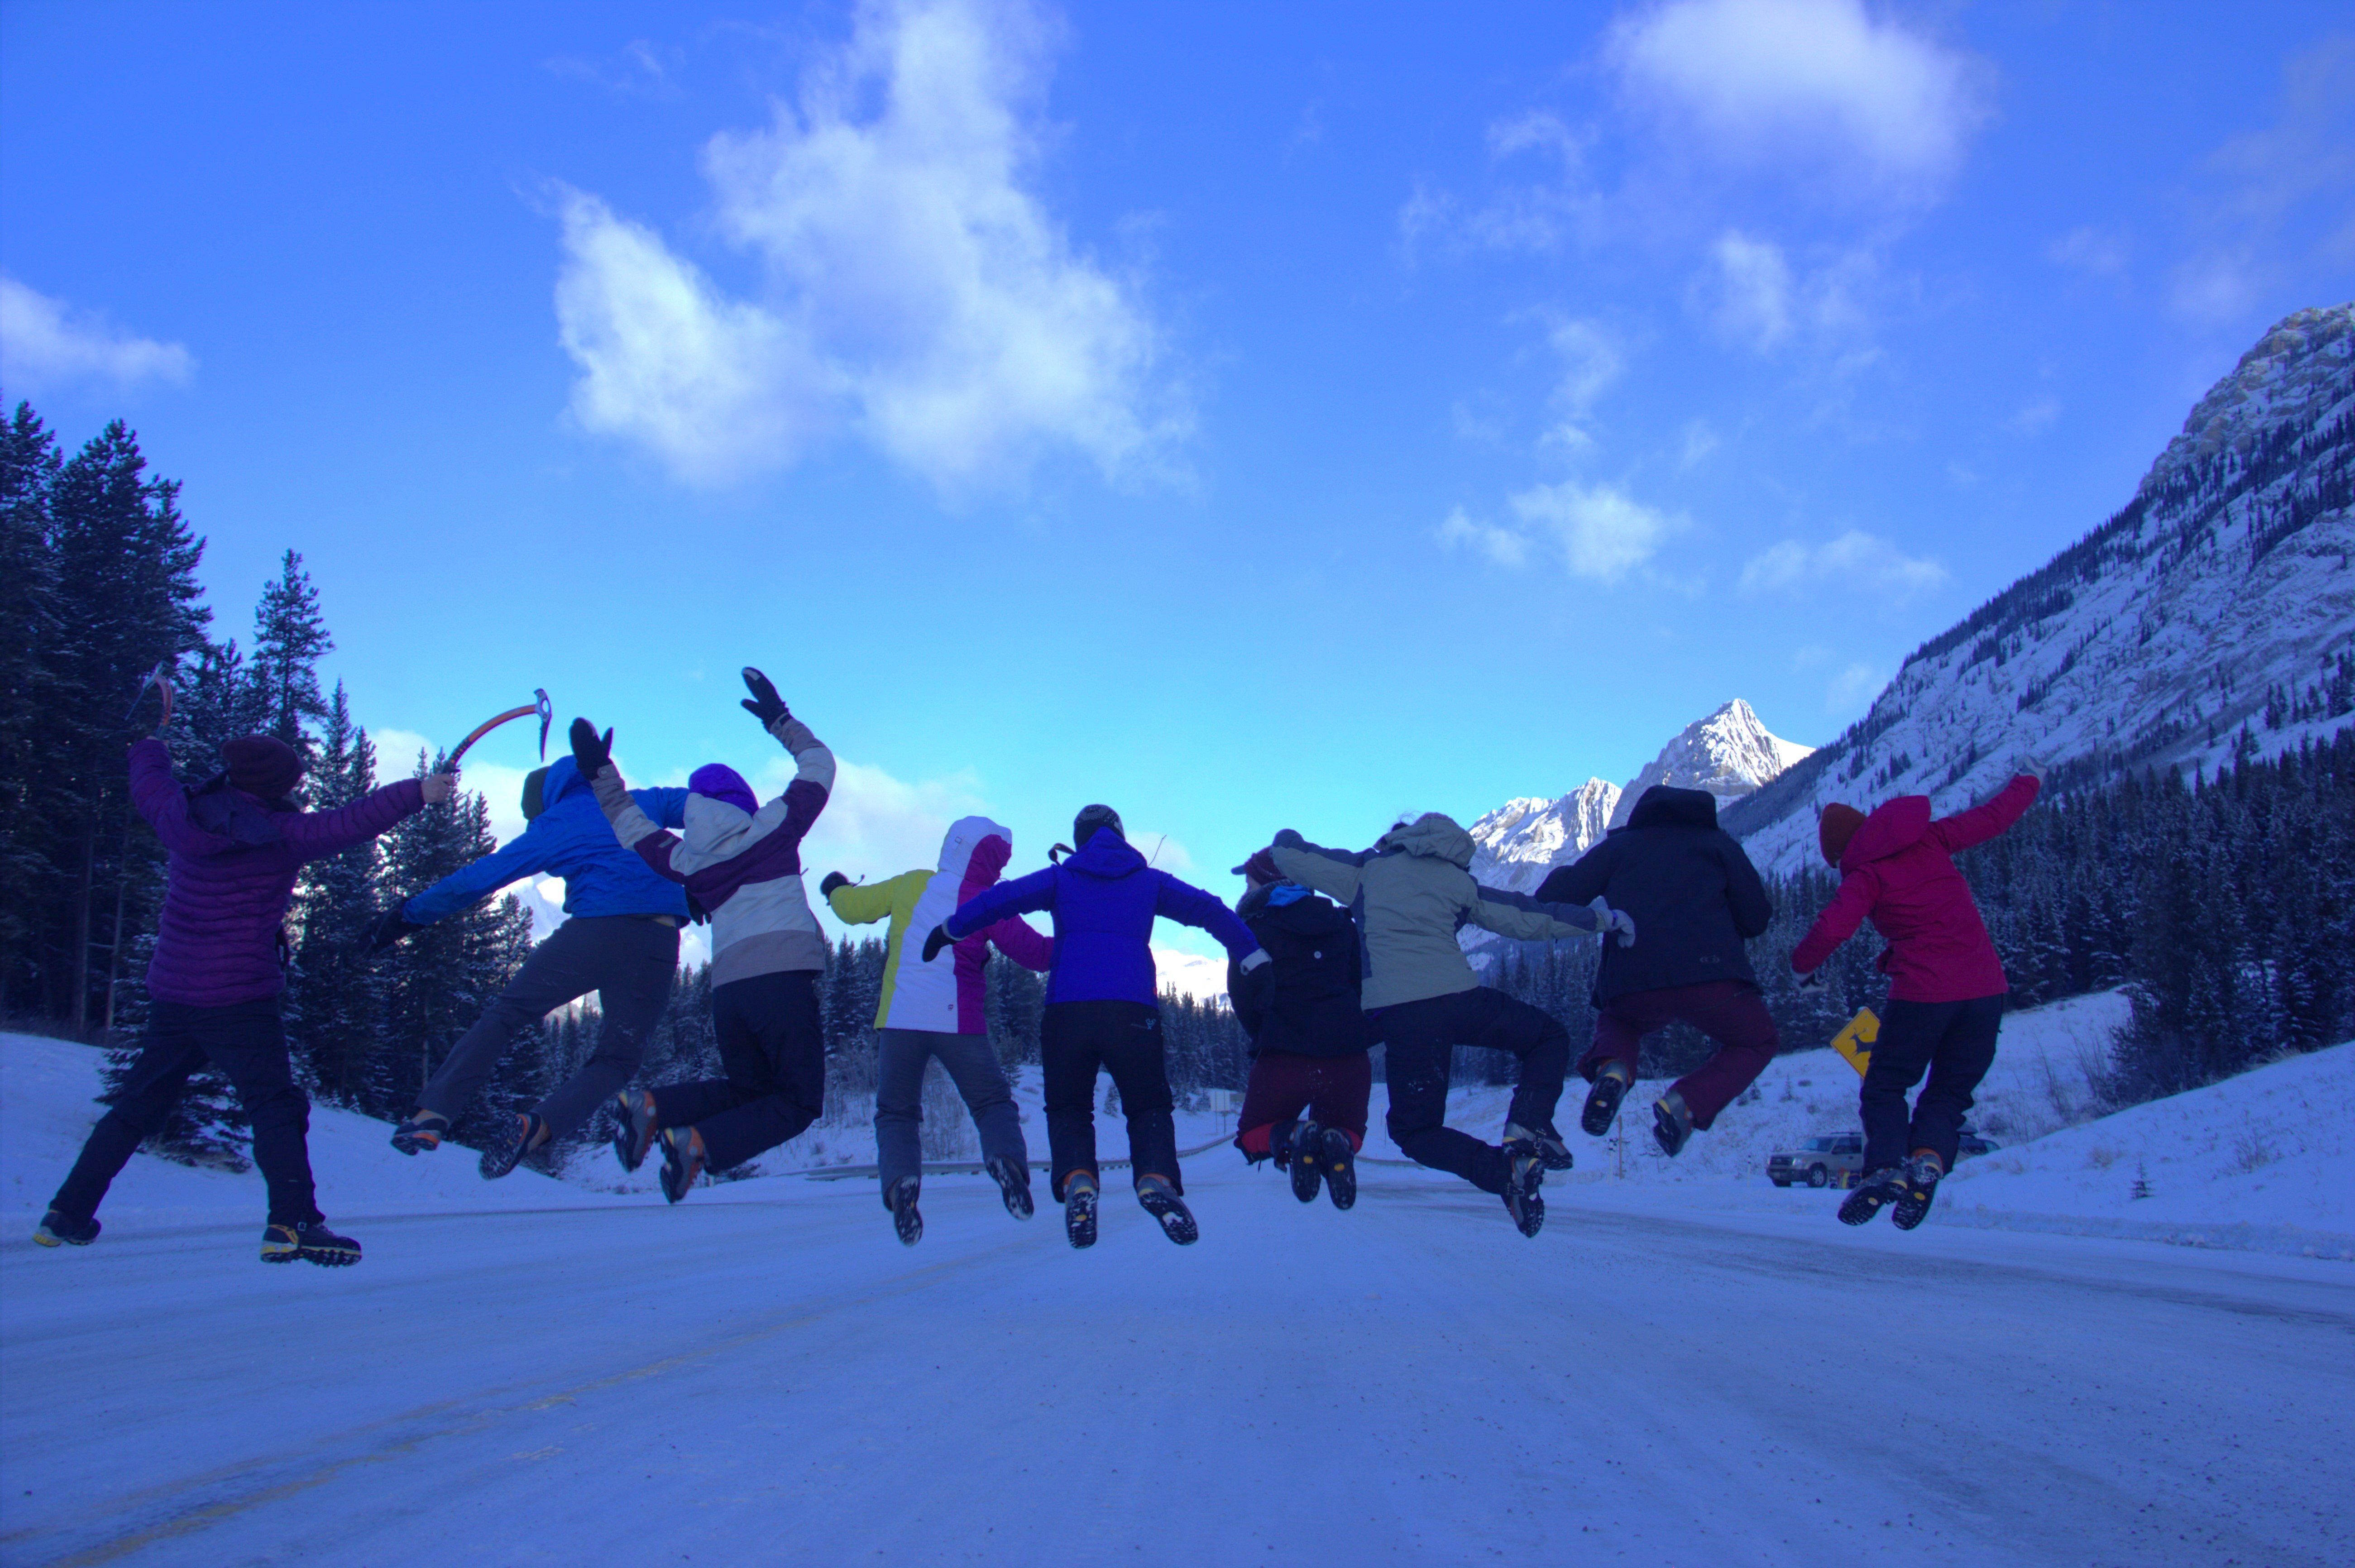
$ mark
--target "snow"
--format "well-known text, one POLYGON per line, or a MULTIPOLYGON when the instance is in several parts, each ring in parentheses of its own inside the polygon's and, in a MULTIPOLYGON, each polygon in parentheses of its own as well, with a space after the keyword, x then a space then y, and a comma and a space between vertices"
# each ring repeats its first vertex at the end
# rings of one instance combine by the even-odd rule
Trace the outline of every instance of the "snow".
POLYGON ((1771 735, 1747 701, 1736 699, 1679 733, 1620 794, 1610 818, 1610 827, 1625 826, 1645 790, 1660 784, 1705 790, 1716 796, 1721 805, 1751 794, 1812 753, 1814 749, 1771 735))
MULTIPOLYGON (((1014 1223, 983 1178, 928 1177, 924 1243, 900 1248, 869 1185, 777 1177, 700 1190, 683 1205, 583 1192, 524 1174, 485 1184, 449 1154, 369 1167, 381 1126, 321 1111, 314 1137, 329 1209, 366 1242, 368 1261, 347 1272, 257 1265, 258 1179, 134 1162, 93 1248, 36 1249, 21 1207, 58 1178, 95 1080, 95 1051, 0 1036, 9 1230, 0 1235, 0 1557, 12 1563, 375 1563, 454 1552, 463 1562, 1078 1563, 1604 1561, 1759 1565, 1878 1556, 1925 1563, 2341 1563, 2355 1556, 2355 1473, 2334 1433, 2355 1392, 2355 1267, 2336 1261, 1955 1226, 1848 1231, 1829 1219, 1830 1194, 1754 1188, 1789 1212, 1722 1206, 1711 1180, 1552 1184, 1546 1232, 1524 1242, 1494 1200, 1431 1172, 1369 1165, 1355 1212, 1294 1203, 1281 1179, 1220 1150, 1188 1162, 1202 1243, 1174 1248, 1114 1188, 1098 1248, 1071 1253, 1050 1215, 1014 1223)), ((2025 1028, 2056 1052, 2100 1022, 2088 1008, 2025 1028)), ((2216 1086, 2229 1091, 2300 1068, 2344 1076, 2347 1048, 2216 1086)), ((2045 1138, 2039 1151, 2137 1116, 2132 1112, 2045 1138)))

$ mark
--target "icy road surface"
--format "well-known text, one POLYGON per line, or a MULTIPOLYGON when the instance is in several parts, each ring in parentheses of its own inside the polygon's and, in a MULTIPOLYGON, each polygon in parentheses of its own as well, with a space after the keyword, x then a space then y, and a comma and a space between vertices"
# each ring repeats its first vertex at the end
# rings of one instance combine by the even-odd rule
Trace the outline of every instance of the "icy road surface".
POLYGON ((1208 1156, 1191 1162, 1202 1243, 1176 1249, 1114 1189, 1096 1250, 1071 1253, 1054 1212, 1018 1226, 978 1179, 935 1178, 922 1245, 900 1249, 870 1188, 783 1179, 698 1194, 687 1203, 355 1220, 368 1260, 350 1272, 255 1262, 256 1225, 160 1231, 127 1219, 87 1251, 0 1242, 0 1559, 8 1563, 1567 1563, 2344 1564, 2355 1560, 2355 1265, 1987 1232, 1846 1232, 1823 1215, 1709 1215, 1565 1190, 1536 1243, 1521 1240, 1493 1200, 1420 1172, 1372 1168, 1355 1212, 1297 1207, 1277 1179, 1208 1156))

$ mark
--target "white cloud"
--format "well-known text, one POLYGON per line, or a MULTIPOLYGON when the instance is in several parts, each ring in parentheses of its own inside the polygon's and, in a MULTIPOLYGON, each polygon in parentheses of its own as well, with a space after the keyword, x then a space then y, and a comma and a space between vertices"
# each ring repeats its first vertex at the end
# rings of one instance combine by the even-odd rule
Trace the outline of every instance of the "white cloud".
POLYGON ((79 382, 98 381, 123 390, 144 382, 186 383, 195 369, 195 359, 184 346, 133 336, 110 325, 101 315, 75 310, 64 302, 40 293, 11 276, 0 273, 0 382, 20 391, 37 391, 79 382))
POLYGON ((1828 684, 1825 708, 1828 714, 1843 715, 1862 709, 1884 685, 1884 677, 1872 667, 1862 663, 1855 663, 1847 667, 1828 684))
POLYGON ((1527 564, 1529 540, 1513 530, 1472 519, 1461 507, 1454 507, 1437 531, 1437 537, 1444 547, 1472 549, 1499 566, 1517 571, 1527 564))
MULTIPOLYGON (((986 810, 975 777, 967 771, 913 783, 900 781, 883 769, 837 757, 837 778, 827 805, 804 843, 803 863, 817 875, 837 869, 856 880, 879 880, 937 863, 946 827, 959 816, 986 810)), ((790 759, 779 755, 751 783, 764 800, 781 793, 794 772, 790 759)), ((1028 847, 1034 859, 1046 848, 1040 845, 1028 847)))
POLYGON ((1614 25, 1605 49, 1631 98, 1666 123, 1680 139, 1720 164, 1740 168, 1779 165, 1825 176, 1848 193, 1910 200, 1934 197, 1960 165, 1972 133, 1988 117, 1986 65, 1892 19, 1876 19, 1859 0, 1669 0, 1637 10, 1614 25))
POLYGON ((1189 425, 1178 392, 1158 378, 1164 339, 1129 281, 1077 250, 1035 191, 1040 142, 1029 112, 1044 91, 1049 26, 1019 0, 873 0, 858 8, 852 38, 814 67, 766 130, 715 135, 702 153, 719 234, 761 259, 764 280, 757 299, 732 300, 650 229, 615 216, 597 197, 566 192, 557 309, 565 347, 581 368, 572 407, 585 427, 642 443, 689 481, 715 482, 791 464, 815 441, 845 429, 945 489, 1015 481, 1048 450, 1074 450, 1113 478, 1161 472, 1189 425))
POLYGON ((1562 361, 1562 370, 1550 400, 1564 417, 1545 435, 1543 442, 1583 452, 1594 443, 1581 425, 1597 399, 1623 372, 1625 360, 1615 340, 1603 326, 1591 320, 1548 315, 1547 342, 1562 361))
POLYGON ((1781 540, 1745 563, 1739 583, 1741 592, 1796 592, 1827 581, 1847 591, 1859 591, 1899 601, 1940 586, 1947 580, 1947 571, 1934 560, 1908 557, 1887 541, 1859 530, 1851 530, 1826 543, 1813 547, 1797 540, 1781 540))
POLYGON ((1763 352, 1776 347, 1790 335, 1793 314, 1793 280, 1789 264, 1780 246, 1728 230, 1711 246, 1714 323, 1724 336, 1763 352))
POLYGON ((1695 419, 1686 425, 1683 432, 1679 467, 1689 469, 1704 461, 1716 451, 1721 443, 1720 439, 1710 423, 1704 419, 1695 419))
POLYGON ((1804 343, 1828 356, 1836 369, 1853 370, 1878 357, 1870 346, 1871 304, 1880 288, 1881 261, 1870 248, 1848 249, 1802 272, 1778 243, 1729 229, 1710 245, 1707 267, 1696 280, 1689 301, 1727 341, 1764 354, 1792 343, 1804 343))
POLYGON ((1222 954, 1212 957, 1156 945, 1152 949, 1159 988, 1174 989, 1199 1001, 1213 1000, 1227 995, 1228 958, 1222 954))
POLYGON ((1511 496, 1510 504, 1526 523, 1551 533, 1561 549, 1570 573, 1608 584, 1650 560, 1663 541, 1685 524, 1685 520, 1640 503, 1617 487, 1609 485, 1583 485, 1572 480, 1552 485, 1540 485, 1511 496))
POLYGON ((2125 236, 2089 224, 2075 229, 2053 241, 2046 251, 2051 261, 2097 276, 2114 275, 2125 271, 2129 252, 2125 236))
POLYGON ((2056 422, 2062 412, 2062 404, 2055 396, 2046 392, 2033 399, 2005 421, 2007 429, 2018 434, 2030 436, 2041 433, 2056 422))

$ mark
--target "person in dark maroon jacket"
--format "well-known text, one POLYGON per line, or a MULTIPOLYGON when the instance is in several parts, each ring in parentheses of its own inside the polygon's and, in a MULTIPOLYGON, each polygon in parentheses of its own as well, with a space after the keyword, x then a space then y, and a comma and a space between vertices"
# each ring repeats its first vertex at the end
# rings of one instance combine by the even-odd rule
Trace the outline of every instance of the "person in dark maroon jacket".
POLYGON ((1895 1224, 1910 1231, 1925 1217, 1939 1179, 1955 1164, 1963 1120, 1994 1057, 2009 984, 1969 889, 1951 855, 1997 837, 2019 818, 2037 797, 2044 768, 2031 760, 1992 800, 1950 817, 1932 820, 1929 797, 1911 795, 1888 801, 1868 816, 1842 803, 1827 805, 1819 816, 1819 847, 1827 862, 1843 872, 1840 887, 1790 957, 1794 971, 1811 976, 1868 918, 1888 943, 1877 965, 1891 979, 1889 997, 1859 1095, 1866 1141, 1863 1178, 1838 1211, 1844 1223, 1863 1224, 1890 1204, 1895 1224), (1906 1096, 1927 1069, 1930 1078, 1909 1115, 1906 1096))
POLYGON ((140 1143, 162 1126, 194 1072, 208 1061, 229 1077, 252 1125, 252 1152, 268 1187, 269 1211, 261 1251, 261 1261, 348 1264, 360 1261, 359 1243, 329 1232, 317 1207, 307 1151, 308 1100, 293 1077, 278 1001, 286 982, 277 956, 281 929, 300 867, 378 836, 426 805, 449 799, 455 774, 441 773, 387 785, 334 812, 302 813, 286 799, 305 772, 298 752, 274 738, 251 734, 223 745, 224 772, 193 790, 179 786, 161 739, 142 739, 130 751, 131 800, 169 851, 166 894, 146 984, 150 1007, 138 1056, 115 1104, 98 1123, 35 1235, 43 1245, 88 1244, 100 1233, 95 1210, 140 1143))

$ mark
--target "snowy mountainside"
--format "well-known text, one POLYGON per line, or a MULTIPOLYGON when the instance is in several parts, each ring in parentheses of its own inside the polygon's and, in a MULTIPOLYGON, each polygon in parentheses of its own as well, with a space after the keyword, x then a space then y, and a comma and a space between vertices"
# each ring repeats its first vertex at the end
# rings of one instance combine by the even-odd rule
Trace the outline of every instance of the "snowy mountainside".
POLYGON ((1737 698, 1680 732, 1621 791, 1608 826, 1624 826, 1645 791, 1658 784, 1705 790, 1718 798, 1721 807, 1752 794, 1813 753, 1813 749, 1771 734, 1746 701, 1737 698))
MULTIPOLYGON (((1470 873, 1482 884, 1517 892, 1531 892, 1551 869, 1575 860, 1615 826, 1623 826, 1643 791, 1659 784, 1708 790, 1723 805, 1746 796, 1812 753, 1811 749, 1771 734, 1746 701, 1736 698, 1679 732, 1624 789, 1596 777, 1561 799, 1518 798, 1481 816, 1469 829, 1476 846, 1470 873)), ((1467 944, 1483 944, 1488 934, 1466 929, 1467 944)))
POLYGON ((2271 728, 2264 710, 2274 688, 2304 689, 2355 639, 2355 304, 2297 312, 2275 326, 2203 398, 2119 513, 1911 655, 1861 721, 1725 815, 1762 869, 1793 872, 1813 853, 1816 812, 1834 799, 1868 808, 1900 794, 1927 794, 1942 814, 1991 795, 2025 753, 2059 764, 2053 783, 2065 788, 2149 766, 2214 764, 2232 755, 2245 723, 2256 751, 2268 754, 2344 722, 2343 716, 2271 728))

